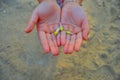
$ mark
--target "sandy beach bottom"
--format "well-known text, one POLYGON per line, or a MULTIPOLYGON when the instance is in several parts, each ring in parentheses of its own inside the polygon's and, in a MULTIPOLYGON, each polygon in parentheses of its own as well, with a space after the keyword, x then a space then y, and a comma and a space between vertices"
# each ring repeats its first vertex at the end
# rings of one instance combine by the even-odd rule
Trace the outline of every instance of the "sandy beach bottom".
POLYGON ((39 42, 36 30, 29 34, 24 34, 24 29, 35 7, 38 5, 37 0, 0 0, 0 80, 120 80, 120 0, 84 0, 82 7, 86 12, 89 17, 90 27, 91 28, 90 32, 89 39, 87 42, 83 42, 83 43, 82 47, 78 53, 74 53, 70 55, 65 55, 62 50, 62 48, 61 48, 59 56, 55 57, 49 54, 47 55, 43 52, 42 48, 39 42))

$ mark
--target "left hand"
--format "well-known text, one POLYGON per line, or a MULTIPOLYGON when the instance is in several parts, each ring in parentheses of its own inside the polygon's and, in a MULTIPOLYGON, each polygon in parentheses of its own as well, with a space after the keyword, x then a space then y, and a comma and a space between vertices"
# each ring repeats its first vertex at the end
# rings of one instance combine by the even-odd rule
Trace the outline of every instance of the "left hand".
POLYGON ((79 51, 80 48, 83 40, 87 40, 88 39, 89 27, 88 20, 86 15, 84 11, 78 3, 70 2, 68 3, 64 6, 62 10, 61 23, 63 24, 64 30, 68 30, 73 34, 71 35, 67 35, 66 36, 65 31, 61 32, 61 45, 65 46, 64 47, 64 53, 69 54, 70 54, 74 51, 79 51))

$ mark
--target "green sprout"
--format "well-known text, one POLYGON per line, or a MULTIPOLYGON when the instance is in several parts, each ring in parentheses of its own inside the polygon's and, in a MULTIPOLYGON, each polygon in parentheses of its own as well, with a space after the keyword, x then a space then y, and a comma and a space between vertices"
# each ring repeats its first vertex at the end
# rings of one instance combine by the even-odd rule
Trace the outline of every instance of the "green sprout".
POLYGON ((64 29, 61 23, 60 24, 60 31, 63 31, 64 29))
POLYGON ((57 28, 55 32, 54 33, 55 36, 57 36, 59 32, 60 28, 57 28))
POLYGON ((68 30, 66 30, 66 34, 70 35, 74 34, 68 30))
POLYGON ((66 34, 71 34, 71 32, 67 30, 66 29, 66 34))

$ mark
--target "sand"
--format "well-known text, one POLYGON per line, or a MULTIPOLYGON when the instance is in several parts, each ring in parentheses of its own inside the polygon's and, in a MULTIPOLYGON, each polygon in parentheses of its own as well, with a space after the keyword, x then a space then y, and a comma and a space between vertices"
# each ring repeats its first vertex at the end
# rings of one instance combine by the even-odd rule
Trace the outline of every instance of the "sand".
POLYGON ((36 30, 29 34, 24 34, 24 29, 35 7, 38 5, 37 0, 0 0, 0 80, 120 80, 120 0, 84 0, 82 7, 86 12, 89 18, 90 26, 91 30, 90 31, 89 39, 87 42, 83 42, 82 48, 81 48, 79 52, 71 54, 72 55, 65 55, 62 50, 62 48, 61 48, 59 56, 55 57, 49 54, 46 55, 43 51, 38 39, 36 30))

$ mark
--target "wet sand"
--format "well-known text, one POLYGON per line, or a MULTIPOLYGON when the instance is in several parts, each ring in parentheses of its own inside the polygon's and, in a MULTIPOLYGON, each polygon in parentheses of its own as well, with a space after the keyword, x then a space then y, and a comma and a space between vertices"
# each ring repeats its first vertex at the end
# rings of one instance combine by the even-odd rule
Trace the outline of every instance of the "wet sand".
POLYGON ((47 55, 43 52, 37 36, 36 30, 29 34, 24 34, 24 30, 34 8, 38 5, 37 1, 31 0, 1 0, 0 3, 0 80, 120 80, 120 5, 120 0, 86 0, 84 1, 82 6, 87 13, 89 18, 90 26, 91 29, 88 41, 83 43, 82 47, 78 53, 74 53, 70 55, 67 55, 63 54, 62 47, 60 51, 60 56, 54 57, 49 54, 47 55))

